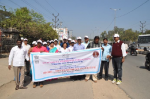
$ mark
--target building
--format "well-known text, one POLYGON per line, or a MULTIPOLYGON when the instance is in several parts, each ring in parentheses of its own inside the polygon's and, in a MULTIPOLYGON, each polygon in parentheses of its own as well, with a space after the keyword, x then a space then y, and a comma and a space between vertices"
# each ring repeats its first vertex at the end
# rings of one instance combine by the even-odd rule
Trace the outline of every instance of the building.
POLYGON ((57 38, 60 40, 62 40, 64 36, 68 38, 68 28, 55 28, 57 29, 54 28, 55 31, 56 29, 56 33, 57 32, 59 37, 57 38))
POLYGON ((2 29, 1 27, 0 32, 0 53, 5 52, 9 52, 12 47, 16 45, 16 41, 20 36, 19 37, 19 32, 15 29, 11 28, 7 29, 2 29))

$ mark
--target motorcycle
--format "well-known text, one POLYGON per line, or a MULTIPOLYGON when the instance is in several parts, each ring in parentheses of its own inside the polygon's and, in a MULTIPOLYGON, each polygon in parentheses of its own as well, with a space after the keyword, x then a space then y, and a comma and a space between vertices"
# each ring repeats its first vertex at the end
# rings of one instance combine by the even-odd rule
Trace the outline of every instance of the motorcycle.
POLYGON ((130 55, 133 55, 133 53, 136 57, 137 55, 137 51, 138 49, 133 46, 131 46, 130 51, 130 55))
POLYGON ((150 52, 146 54, 145 59, 146 59, 145 64, 145 68, 150 70, 150 52))

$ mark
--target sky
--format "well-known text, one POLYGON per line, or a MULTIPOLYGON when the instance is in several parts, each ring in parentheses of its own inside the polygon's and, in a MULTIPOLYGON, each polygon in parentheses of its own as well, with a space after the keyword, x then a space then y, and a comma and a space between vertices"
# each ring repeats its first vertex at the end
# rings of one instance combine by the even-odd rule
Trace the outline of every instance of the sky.
POLYGON ((116 23, 115 26, 126 29, 133 28, 131 29, 140 31, 140 21, 144 23, 146 21, 144 29, 150 29, 150 0, 0 0, 0 5, 2 5, 6 6, 6 8, 10 10, 22 7, 27 7, 28 9, 32 9, 37 12, 41 14, 42 14, 46 21, 47 22, 52 22, 52 20, 55 17, 51 14, 57 15, 59 12, 59 22, 63 22, 62 26, 60 27, 66 27, 70 30, 73 30, 73 36, 81 36, 82 38, 86 35, 87 35, 91 38, 92 38, 97 35, 99 35, 104 31, 106 31, 113 30, 114 26, 114 22, 116 23), (115 11, 111 9, 121 9, 116 11, 116 21, 114 21, 115 13, 115 11), (28 3, 26 5, 25 1, 26 2, 28 3))

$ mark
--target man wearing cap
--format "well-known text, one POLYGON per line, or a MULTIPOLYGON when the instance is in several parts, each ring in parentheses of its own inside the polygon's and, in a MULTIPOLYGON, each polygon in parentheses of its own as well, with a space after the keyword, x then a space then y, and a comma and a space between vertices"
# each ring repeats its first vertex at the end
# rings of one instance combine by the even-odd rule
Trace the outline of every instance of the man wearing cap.
MULTIPOLYGON (((102 48, 100 49, 104 50, 101 46, 101 44, 99 42, 100 39, 99 36, 95 36, 94 39, 94 41, 89 43, 87 47, 87 49, 94 48, 102 48)), ((96 83, 97 83, 97 74, 92 74, 93 81, 96 83)), ((87 74, 85 78, 85 81, 88 81, 90 77, 90 74, 87 74)))
MULTIPOLYGON (((81 43, 82 39, 81 37, 77 37, 77 43, 74 45, 73 50, 74 51, 82 50, 85 49, 85 46, 81 43)), ((84 75, 80 75, 78 76, 74 76, 70 78, 74 80, 79 80, 84 79, 85 76, 84 75)))
POLYGON ((85 46, 80 42, 82 42, 82 38, 81 37, 77 37, 77 43, 74 45, 73 50, 74 51, 81 50, 85 49, 85 46))
POLYGON ((67 49, 69 47, 69 43, 67 41, 67 37, 65 37, 63 38, 63 42, 62 44, 61 42, 60 46, 63 47, 63 43, 65 43, 67 43, 67 49))
MULTIPOLYGON (((31 47, 28 43, 27 45, 28 42, 28 39, 26 37, 24 40, 24 44, 22 46, 27 50, 27 54, 28 52, 31 47)), ((30 70, 30 62, 26 60, 25 59, 26 67, 26 75, 29 76, 30 70)))
MULTIPOLYGON (((49 51, 45 48, 47 47, 42 46, 42 41, 40 40, 37 41, 37 46, 32 49, 32 52, 47 52, 49 51)), ((37 84, 39 83, 41 88, 43 87, 43 81, 40 82, 34 82, 33 84, 33 88, 36 88, 37 84)))
POLYGON ((71 53, 73 50, 73 48, 75 43, 74 39, 73 41, 72 39, 70 47, 68 48, 71 53))
POLYGON ((68 41, 68 42, 71 47, 71 40, 73 39, 69 38, 68 41))
POLYGON ((54 48, 55 46, 60 53, 61 47, 58 43, 58 40, 56 39, 54 39, 54 48))
POLYGON ((47 45, 49 48, 50 44, 50 41, 48 39, 47 41, 47 45))
POLYGON ((86 49, 89 43, 89 37, 87 36, 84 37, 85 42, 81 43, 85 46, 86 49))
POLYGON ((117 34, 114 35, 114 40, 115 40, 112 46, 112 53, 111 54, 112 58, 112 62, 114 73, 114 78, 112 82, 113 83, 117 82, 117 84, 121 84, 122 82, 122 65, 125 60, 126 52, 124 43, 120 40, 119 39, 119 35, 117 34))

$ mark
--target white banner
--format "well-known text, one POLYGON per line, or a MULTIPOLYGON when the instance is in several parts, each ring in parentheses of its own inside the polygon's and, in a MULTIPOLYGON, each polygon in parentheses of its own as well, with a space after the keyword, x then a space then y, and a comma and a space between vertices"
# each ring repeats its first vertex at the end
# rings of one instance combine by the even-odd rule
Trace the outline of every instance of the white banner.
POLYGON ((63 77, 68 76, 78 75, 89 74, 95 74, 99 72, 100 71, 101 61, 102 52, 100 48, 92 48, 94 49, 89 49, 76 51, 72 52, 64 53, 31 53, 30 55, 30 59, 32 70, 32 78, 33 82, 43 81, 48 79, 55 78, 63 77))

